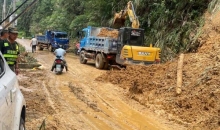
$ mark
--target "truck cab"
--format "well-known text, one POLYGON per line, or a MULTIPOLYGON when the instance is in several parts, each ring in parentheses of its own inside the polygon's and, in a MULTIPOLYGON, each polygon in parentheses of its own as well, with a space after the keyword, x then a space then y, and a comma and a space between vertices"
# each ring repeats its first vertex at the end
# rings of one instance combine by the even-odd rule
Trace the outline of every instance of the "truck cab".
POLYGON ((54 49, 53 50, 58 48, 61 43, 63 47, 63 49, 67 50, 65 49, 68 49, 69 45, 69 40, 68 36, 66 32, 58 31, 47 31, 46 34, 47 39, 52 46, 50 46, 54 49))
POLYGON ((16 75, 9 67, 7 63, 3 57, 1 51, 0 54, 0 129, 3 130, 18 130, 25 129, 25 121, 26 105, 25 100, 19 88, 18 80, 16 75))
POLYGON ((81 40, 80 41, 80 48, 84 47, 86 42, 87 37, 90 36, 89 31, 90 33, 90 29, 88 28, 83 28, 85 29, 81 29, 83 30, 77 33, 79 33, 78 36, 81 40))

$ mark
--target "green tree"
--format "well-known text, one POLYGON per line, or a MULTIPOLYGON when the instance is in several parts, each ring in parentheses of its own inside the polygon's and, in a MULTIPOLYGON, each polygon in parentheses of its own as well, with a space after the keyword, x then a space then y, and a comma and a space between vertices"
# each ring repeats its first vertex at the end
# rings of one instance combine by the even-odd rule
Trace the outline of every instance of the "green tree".
MULTIPOLYGON (((175 56, 175 54, 188 50, 189 44, 196 42, 196 38, 198 33, 198 29, 202 26, 203 22, 202 16, 204 12, 208 7, 208 3, 212 0, 186 0, 182 1, 174 0, 135 0, 133 1, 140 24, 140 28, 145 29, 146 45, 148 45, 151 43, 158 47, 162 48, 162 57, 164 61, 169 59, 175 56)), ((37 33, 42 33, 48 29, 53 29, 67 31, 71 38, 76 38, 76 32, 89 25, 92 26, 98 26, 111 27, 112 20, 115 12, 125 9, 127 5, 128 0, 113 0, 109 2, 101 0, 83 0, 85 1, 77 0, 39 0, 35 6, 29 12, 22 16, 19 20, 19 27, 26 32, 37 33)), ((128 18, 126 21, 126 26, 132 26, 128 18)))

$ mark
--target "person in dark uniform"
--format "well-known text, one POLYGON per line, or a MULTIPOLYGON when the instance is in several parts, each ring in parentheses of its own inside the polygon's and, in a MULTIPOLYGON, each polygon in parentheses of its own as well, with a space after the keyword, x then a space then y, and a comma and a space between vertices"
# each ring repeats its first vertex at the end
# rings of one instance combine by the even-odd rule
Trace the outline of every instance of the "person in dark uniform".
POLYGON ((8 31, 9 31, 9 35, 7 39, 3 40, 0 41, 0 50, 2 53, 8 64, 12 71, 14 71, 17 75, 18 73, 18 62, 19 48, 18 43, 14 40, 16 40, 18 35, 18 31, 14 28, 9 28, 8 31))
POLYGON ((6 29, 0 29, 0 41, 3 40, 7 39, 9 34, 8 35, 8 30, 6 29))

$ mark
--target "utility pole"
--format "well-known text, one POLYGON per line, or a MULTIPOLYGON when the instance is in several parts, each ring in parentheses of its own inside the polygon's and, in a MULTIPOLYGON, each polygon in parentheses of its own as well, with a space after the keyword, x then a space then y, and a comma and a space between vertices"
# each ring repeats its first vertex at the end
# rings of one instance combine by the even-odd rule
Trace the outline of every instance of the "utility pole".
MULTIPOLYGON (((16 8, 15 5, 16 0, 13 0, 13 10, 14 12, 16 8)), ((12 16, 12 19, 16 18, 15 17, 15 12, 12 16)), ((13 22, 12 27, 15 27, 15 22, 13 22)))
MULTIPOLYGON (((6 0, 4 0, 3 5, 2 16, 2 20, 4 20, 6 16, 6 0)), ((4 23, 3 24, 4 26, 4 23)))
MULTIPOLYGON (((14 17, 14 19, 13 19, 2 28, 4 29, 8 27, 14 22, 16 21, 18 17, 19 17, 31 8, 38 0, 33 0, 23 11, 14 17)), ((0 25, 4 22, 13 14, 22 6, 29 0, 24 1, 18 8, 17 8, 10 14, 2 21, 1 20, 0 25)))

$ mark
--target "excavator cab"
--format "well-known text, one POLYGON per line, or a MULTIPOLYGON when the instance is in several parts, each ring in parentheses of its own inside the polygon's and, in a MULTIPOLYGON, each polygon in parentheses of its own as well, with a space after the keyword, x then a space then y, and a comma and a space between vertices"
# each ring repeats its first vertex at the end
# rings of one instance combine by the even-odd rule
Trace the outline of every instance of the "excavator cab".
POLYGON ((119 31, 119 37, 120 41, 119 42, 123 45, 138 46, 143 46, 144 44, 144 29, 136 29, 129 27, 122 27, 124 28, 120 28, 119 31))
POLYGON ((129 27, 124 27, 119 29, 118 41, 117 46, 116 63, 121 65, 124 66, 128 65, 129 64, 143 64, 145 65, 155 63, 160 61, 160 49, 151 46, 149 47, 144 46, 144 29, 137 29, 129 27))
POLYGON ((118 41, 117 45, 117 49, 116 62, 121 65, 124 65, 128 63, 124 63, 129 59, 129 60, 133 59, 132 48, 130 47, 137 46, 135 47, 142 46, 143 46, 144 42, 144 29, 135 29, 128 27, 124 27, 119 29, 118 41))

